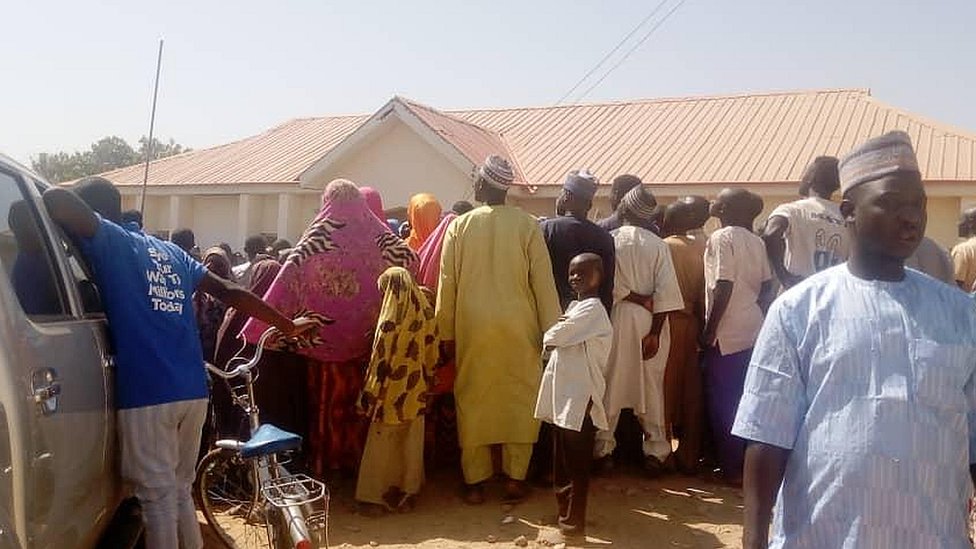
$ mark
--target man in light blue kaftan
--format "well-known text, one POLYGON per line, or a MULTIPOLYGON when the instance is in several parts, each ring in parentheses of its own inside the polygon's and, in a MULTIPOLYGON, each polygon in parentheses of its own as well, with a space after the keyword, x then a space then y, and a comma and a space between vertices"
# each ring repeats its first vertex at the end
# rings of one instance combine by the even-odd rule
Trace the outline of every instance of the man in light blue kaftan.
POLYGON ((895 133, 868 142, 849 157, 844 208, 856 239, 850 261, 814 275, 783 294, 770 309, 756 345, 732 433, 751 442, 746 455, 744 547, 765 547, 771 502, 776 499, 770 548, 971 548, 967 533, 967 498, 972 490, 971 467, 976 457, 976 307, 969 295, 902 265, 924 235, 926 199, 907 134, 895 133), (873 170, 885 173, 881 178, 869 178, 873 170))
POLYGON ((965 500, 970 489, 969 467, 976 426, 976 386, 973 375, 976 362, 976 308, 965 293, 909 269, 901 282, 869 281, 856 278, 844 263, 812 277, 773 304, 755 349, 733 435, 792 450, 775 512, 773 546, 822 548, 833 547, 968 547, 965 500))

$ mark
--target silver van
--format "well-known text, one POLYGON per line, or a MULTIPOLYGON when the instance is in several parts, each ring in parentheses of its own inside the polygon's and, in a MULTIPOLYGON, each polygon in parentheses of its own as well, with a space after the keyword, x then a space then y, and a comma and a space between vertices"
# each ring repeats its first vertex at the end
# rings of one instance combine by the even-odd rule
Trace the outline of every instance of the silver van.
POLYGON ((113 397, 113 362, 106 321, 95 286, 75 247, 45 214, 40 195, 48 184, 31 171, 0 154, 0 372, 0 548, 85 548, 99 546, 124 496, 119 473, 113 397))

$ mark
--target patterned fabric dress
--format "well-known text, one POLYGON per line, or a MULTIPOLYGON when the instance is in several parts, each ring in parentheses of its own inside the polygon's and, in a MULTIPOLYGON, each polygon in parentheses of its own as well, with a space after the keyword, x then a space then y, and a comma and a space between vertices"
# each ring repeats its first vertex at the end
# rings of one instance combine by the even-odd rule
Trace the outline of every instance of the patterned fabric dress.
MULTIPOLYGON (((354 409, 363 386, 364 376, 382 298, 375 280, 390 266, 414 268, 418 258, 402 240, 390 233, 387 226, 371 211, 356 185, 346 180, 335 180, 328 185, 323 195, 323 206, 287 259, 265 296, 266 301, 287 316, 308 316, 319 321, 321 328, 308 344, 297 347, 286 341, 276 340, 272 348, 293 350, 313 360, 309 370, 310 438, 307 445, 313 472, 321 476, 327 470, 355 471, 360 461, 367 423, 354 409)), ((252 318, 242 331, 247 342, 256 342, 267 326, 252 318)))
POLYGON ((371 359, 359 405, 361 413, 372 420, 357 484, 356 500, 382 505, 392 509, 399 507, 412 496, 418 493, 423 480, 424 414, 427 403, 429 383, 439 358, 439 343, 433 307, 407 270, 394 266, 382 274, 377 283, 385 295, 375 334, 371 359))

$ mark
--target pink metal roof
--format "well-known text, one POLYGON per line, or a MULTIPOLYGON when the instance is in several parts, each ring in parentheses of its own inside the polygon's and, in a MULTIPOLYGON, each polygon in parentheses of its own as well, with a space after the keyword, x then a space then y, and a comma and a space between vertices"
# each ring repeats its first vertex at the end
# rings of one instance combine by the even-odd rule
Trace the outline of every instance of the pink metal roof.
MULTIPOLYGON (((867 90, 825 90, 814 91, 645 100, 601 104, 443 112, 396 97, 431 129, 475 164, 488 154, 506 148, 527 183, 536 185, 559 184, 568 169, 587 167, 605 182, 621 173, 635 173, 650 183, 780 183, 797 181, 810 159, 821 154, 840 156, 865 139, 895 129, 905 130, 912 136, 926 181, 976 181, 976 135, 936 123, 887 105, 871 97, 867 90)), ((188 153, 152 163, 150 185, 290 182, 370 117, 362 116, 295 119, 264 133, 234 143, 188 153)), ((103 174, 121 185, 141 184, 142 167, 130 167, 103 174)))
MULTIPOLYGON (((489 155, 497 154, 510 159, 515 159, 504 140, 496 133, 458 117, 447 114, 406 99, 398 98, 409 111, 425 124, 428 128, 454 147, 466 158, 475 165, 480 165, 489 155)), ((518 163, 514 162, 516 182, 524 184, 528 182, 518 163)))
MULTIPOLYGON (((324 155, 369 117, 369 115, 294 119, 264 132, 235 142, 206 149, 197 150, 151 162, 149 185, 228 184, 245 183, 280 183, 296 181, 302 171, 324 155)), ((144 165, 140 164, 101 174, 118 185, 142 185, 144 165)))

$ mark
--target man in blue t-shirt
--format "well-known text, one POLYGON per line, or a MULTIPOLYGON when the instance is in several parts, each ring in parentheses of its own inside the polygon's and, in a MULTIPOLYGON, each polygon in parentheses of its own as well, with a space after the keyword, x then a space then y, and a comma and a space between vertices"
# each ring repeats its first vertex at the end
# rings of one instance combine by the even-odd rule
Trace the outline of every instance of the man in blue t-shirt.
POLYGON ((207 406, 208 390, 199 336, 192 305, 193 292, 202 291, 281 330, 287 336, 296 336, 315 326, 304 318, 293 322, 238 285, 215 276, 175 244, 144 234, 135 223, 121 224, 121 200, 118 190, 106 179, 94 177, 78 182, 74 192, 61 188, 48 189, 43 200, 52 218, 76 240, 90 265, 106 308, 117 363, 115 392, 122 457, 122 477, 135 485, 146 525, 146 544, 149 549, 198 548, 202 546, 191 490, 207 406))

